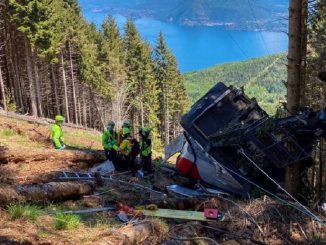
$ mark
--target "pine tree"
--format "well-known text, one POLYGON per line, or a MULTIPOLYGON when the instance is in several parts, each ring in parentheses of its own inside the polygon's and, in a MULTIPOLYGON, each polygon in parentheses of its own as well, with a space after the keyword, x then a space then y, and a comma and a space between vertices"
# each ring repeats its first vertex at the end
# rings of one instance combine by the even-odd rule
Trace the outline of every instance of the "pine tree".
POLYGON ((119 128, 121 125, 123 120, 127 117, 126 112, 127 94, 125 66, 124 65, 123 45, 122 41, 117 24, 111 15, 106 19, 105 19, 102 25, 101 37, 100 54, 100 58, 103 63, 103 71, 106 80, 112 83, 111 117, 116 123, 119 128))
MULTIPOLYGON (((311 1, 309 8, 311 10, 309 18, 311 20, 308 31, 308 47, 309 51, 307 55, 307 71, 306 82, 304 88, 304 105, 314 108, 316 111, 326 107, 326 83, 321 79, 322 71, 326 72, 326 1, 318 0, 315 1, 311 1)), ((308 177, 311 187, 307 192, 311 197, 320 199, 324 196, 326 188, 326 140, 320 139, 317 143, 315 157, 315 162, 308 172, 308 177)))
POLYGON ((326 99, 325 95, 326 93, 326 84, 321 82, 320 75, 321 71, 324 71, 326 74, 326 30, 326 4, 324 1, 316 0, 310 8, 314 10, 310 15, 311 21, 309 31, 309 51, 307 59, 307 81, 304 88, 305 94, 305 104, 308 104, 314 108, 319 109, 326 106, 322 104, 326 99))
POLYGON ((139 74, 141 66, 139 57, 140 58, 142 42, 139 34, 137 30, 135 25, 131 19, 128 19, 125 25, 125 35, 123 39, 123 43, 125 59, 126 83, 128 97, 127 95, 127 111, 130 116, 135 132, 138 126, 139 114, 139 95, 139 83, 140 85, 139 78, 139 74))
POLYGON ((152 68, 153 64, 151 58, 151 53, 152 51, 149 45, 145 43, 141 46, 140 57, 140 63, 141 65, 139 69, 139 98, 139 103, 138 107, 140 112, 140 120, 139 125, 142 127, 146 126, 152 128, 153 144, 156 148, 160 148, 160 138, 158 134, 158 129, 159 121, 157 115, 158 110, 159 106, 158 99, 158 90, 157 83, 154 77, 152 68))
POLYGON ((168 140, 177 134, 179 119, 184 110, 187 100, 183 83, 175 58, 167 48, 162 34, 163 55, 157 55, 164 59, 163 63, 154 62, 151 55, 152 51, 149 45, 142 40, 134 23, 129 19, 125 27, 125 36, 121 38, 117 25, 112 17, 108 17, 104 22, 100 33, 94 23, 88 24, 82 16, 77 0, 8 0, 1 10, 1 16, 5 21, 5 31, 0 30, 0 42, 4 43, 0 53, 0 96, 2 105, 6 107, 6 102, 16 104, 20 112, 29 113, 35 116, 52 117, 56 114, 63 114, 69 122, 95 128, 102 129, 109 117, 117 121, 118 127, 125 118, 131 118, 135 130, 139 127, 148 126, 153 129, 154 143, 157 147, 161 138, 165 136, 168 140), (163 77, 157 77, 158 73, 154 74, 158 66, 163 77), (175 93, 179 95, 176 99, 175 93))
POLYGON ((182 77, 178 69, 177 63, 175 58, 171 51, 168 48, 164 38, 162 31, 159 35, 156 48, 154 50, 153 56, 154 64, 153 71, 158 84, 159 92, 158 97, 159 95, 160 108, 159 117, 161 121, 161 126, 160 131, 165 144, 169 143, 171 137, 176 136, 178 130, 180 130, 178 126, 178 122, 180 118, 187 106, 187 97, 182 77))
POLYGON ((94 117, 101 118, 97 122, 104 121, 103 115, 107 108, 107 103, 101 103, 110 97, 111 84, 106 82, 102 73, 98 49, 99 34, 95 26, 86 23, 81 14, 77 0, 40 0, 26 1, 10 0, 9 9, 11 28, 18 30, 17 34, 13 31, 14 35, 23 35, 19 40, 25 51, 22 61, 25 61, 26 75, 22 74, 24 70, 14 68, 21 66, 21 61, 15 57, 16 53, 11 47, 14 37, 7 45, 9 52, 10 69, 19 82, 13 83, 16 102, 26 110, 26 104, 29 104, 31 114, 52 116, 56 113, 64 113, 69 122, 80 123, 84 117, 83 123, 93 122, 94 117), (85 107, 95 107, 98 103, 102 107, 96 109, 97 113, 87 118, 85 107), (89 86, 97 90, 98 96, 94 96, 90 93, 86 93, 85 90, 89 91, 89 86), (28 84, 25 83, 25 77, 28 77, 28 84), (17 88, 25 86, 26 90, 17 88), (43 65, 49 62, 48 68, 43 65), (83 98, 78 98, 80 93, 83 98))
POLYGON ((155 147, 160 147, 160 142, 157 130, 159 123, 157 113, 159 105, 158 100, 158 90, 156 80, 153 75, 153 65, 151 55, 152 50, 148 44, 142 41, 134 23, 129 19, 126 24, 125 29, 124 45, 126 74, 126 81, 130 111, 129 115, 133 122, 134 132, 137 128, 146 126, 152 128, 153 136, 153 140, 155 147))

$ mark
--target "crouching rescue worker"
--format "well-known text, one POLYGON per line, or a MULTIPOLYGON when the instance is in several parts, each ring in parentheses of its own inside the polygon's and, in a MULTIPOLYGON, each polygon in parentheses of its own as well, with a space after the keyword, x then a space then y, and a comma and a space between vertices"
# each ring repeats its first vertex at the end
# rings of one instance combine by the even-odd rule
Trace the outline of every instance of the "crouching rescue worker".
POLYGON ((118 166, 117 170, 120 171, 124 171, 128 169, 129 167, 129 163, 131 160, 131 152, 132 148, 131 141, 131 133, 129 129, 127 128, 122 128, 119 133, 121 143, 119 145, 119 149, 118 166))
POLYGON ((64 121, 64 117, 60 115, 56 115, 55 118, 55 124, 51 125, 51 139, 53 144, 55 148, 60 150, 64 150, 66 146, 65 147, 64 141, 62 127, 62 125, 64 121))
POLYGON ((125 120, 123 123, 121 128, 118 133, 118 145, 120 145, 122 143, 123 139, 123 129, 124 131, 124 128, 126 133, 129 129, 130 135, 131 133, 131 124, 129 120, 125 120))
POLYGON ((113 121, 109 121, 107 127, 107 128, 102 135, 102 145, 104 149, 105 153, 106 156, 108 160, 112 161, 112 164, 113 162, 115 168, 117 169, 116 161, 116 157, 118 148, 117 136, 118 138, 117 132, 113 129, 115 128, 115 124, 113 121))
POLYGON ((151 129, 149 128, 141 128, 140 130, 139 128, 140 142, 140 156, 143 168, 144 176, 149 175, 153 173, 152 162, 152 141, 150 135, 151 129))

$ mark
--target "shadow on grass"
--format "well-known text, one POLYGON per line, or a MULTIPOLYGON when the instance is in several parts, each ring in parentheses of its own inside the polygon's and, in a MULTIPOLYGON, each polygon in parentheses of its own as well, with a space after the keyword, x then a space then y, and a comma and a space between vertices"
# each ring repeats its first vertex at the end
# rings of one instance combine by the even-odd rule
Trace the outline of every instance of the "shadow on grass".
POLYGON ((0 236, 0 244, 9 245, 30 245, 34 244, 28 241, 19 241, 15 239, 12 239, 8 237, 4 236, 0 236))
POLYGON ((66 145, 66 150, 74 150, 86 152, 91 153, 100 153, 98 154, 103 153, 104 155, 104 151, 102 150, 96 150, 89 147, 86 147, 78 145, 66 145))

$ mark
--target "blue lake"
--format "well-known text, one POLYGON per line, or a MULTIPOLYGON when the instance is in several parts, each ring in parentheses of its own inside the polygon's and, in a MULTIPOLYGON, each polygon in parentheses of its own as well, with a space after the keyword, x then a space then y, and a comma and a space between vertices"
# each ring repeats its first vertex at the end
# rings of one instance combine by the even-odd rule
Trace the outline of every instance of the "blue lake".
MULTIPOLYGON (((177 25, 149 19, 137 19, 135 23, 143 39, 146 40, 154 47, 159 33, 161 30, 164 34, 168 45, 175 55, 178 61, 181 72, 187 72, 206 68, 214 65, 228 62, 245 60, 251 58, 273 54, 287 51, 288 47, 288 38, 286 34, 278 32, 263 32, 227 30, 223 27, 190 27, 177 25)), ((84 15, 88 21, 92 21, 99 25, 107 14, 92 12, 84 12, 84 15)), ((125 17, 116 14, 115 17, 121 30, 123 30, 123 26, 126 21, 125 17)))

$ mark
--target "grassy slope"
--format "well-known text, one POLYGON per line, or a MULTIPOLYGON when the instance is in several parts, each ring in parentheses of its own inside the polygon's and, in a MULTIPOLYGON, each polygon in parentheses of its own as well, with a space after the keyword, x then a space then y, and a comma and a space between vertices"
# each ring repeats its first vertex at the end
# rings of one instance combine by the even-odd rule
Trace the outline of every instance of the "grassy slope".
MULTIPOLYGON (((26 121, 8 118, 0 116, 0 145, 3 145, 7 147, 20 148, 52 148, 50 137, 50 125, 47 126, 30 123, 26 121)), ((74 147, 85 149, 93 149, 98 150, 102 148, 100 138, 101 140, 101 136, 100 132, 77 129, 64 127, 64 137, 67 145, 74 147)))
MULTIPOLYGON (((68 220, 68 216, 59 220, 57 217, 46 215, 46 209, 58 210, 63 209, 74 209, 85 208, 83 201, 77 202, 68 201, 62 204, 54 204, 49 206, 17 205, 11 206, 6 210, 0 208, 0 244, 36 244, 42 243, 47 244, 98 244, 101 240, 110 236, 109 230, 115 223, 107 218, 110 216, 106 213, 96 214, 96 218, 93 216, 82 216, 77 220, 68 220), (64 224, 59 227, 58 221, 64 224), (18 242, 11 242, 15 240, 18 242)), ((0 186, 7 185, 27 184, 41 182, 46 182, 50 175, 51 171, 63 169, 86 169, 90 166, 83 162, 85 155, 76 151, 58 151, 53 149, 49 139, 49 125, 40 125, 21 120, 0 116, 0 155, 4 154, 15 160, 4 164, 0 164, 0 186)), ((64 127, 66 143, 71 146, 77 147, 82 150, 89 149, 101 149, 100 133, 95 131, 89 131, 64 127)))
POLYGON ((249 97, 255 97, 263 108, 269 113, 272 114, 275 112, 275 108, 278 104, 279 100, 285 98, 285 87, 282 82, 282 80, 286 80, 286 58, 285 54, 276 54, 278 55, 269 56, 247 60, 248 61, 222 64, 207 69, 194 72, 185 73, 184 76, 189 97, 192 103, 193 103, 206 93, 212 86, 218 82, 223 82, 228 85, 232 85, 238 87, 245 86, 245 90, 249 97))
MULTIPOLYGON (((129 185, 124 188, 119 186, 115 188, 111 185, 107 187, 97 188, 99 192, 111 190, 106 197, 99 198, 90 196, 81 199, 55 203, 41 203, 37 205, 25 204, 13 204, 6 208, 0 207, 0 244, 106 244, 106 241, 114 239, 114 232, 123 225, 116 219, 115 214, 106 212, 81 215, 48 215, 47 211, 69 210, 91 208, 97 208, 101 205, 118 201, 124 201, 132 206, 134 201, 137 205, 144 200, 145 192, 141 194, 137 191, 132 191, 129 185), (113 200, 109 203, 106 199, 113 200)), ((2 197, 2 187, 53 181, 53 171, 64 169, 78 171, 76 170, 86 171, 95 164, 104 160, 96 157, 91 158, 91 153, 95 154, 96 150, 101 149, 100 133, 92 130, 86 130, 64 127, 65 137, 67 145, 76 147, 65 151, 54 150, 49 139, 49 125, 42 125, 18 119, 8 118, 0 115, 0 202, 2 197), (8 161, 3 164, 2 158, 6 156, 8 161)), ((110 244, 119 244, 112 241, 110 244)), ((160 237, 153 234, 156 239, 160 237)), ((127 175, 126 181, 130 179, 127 175)))

